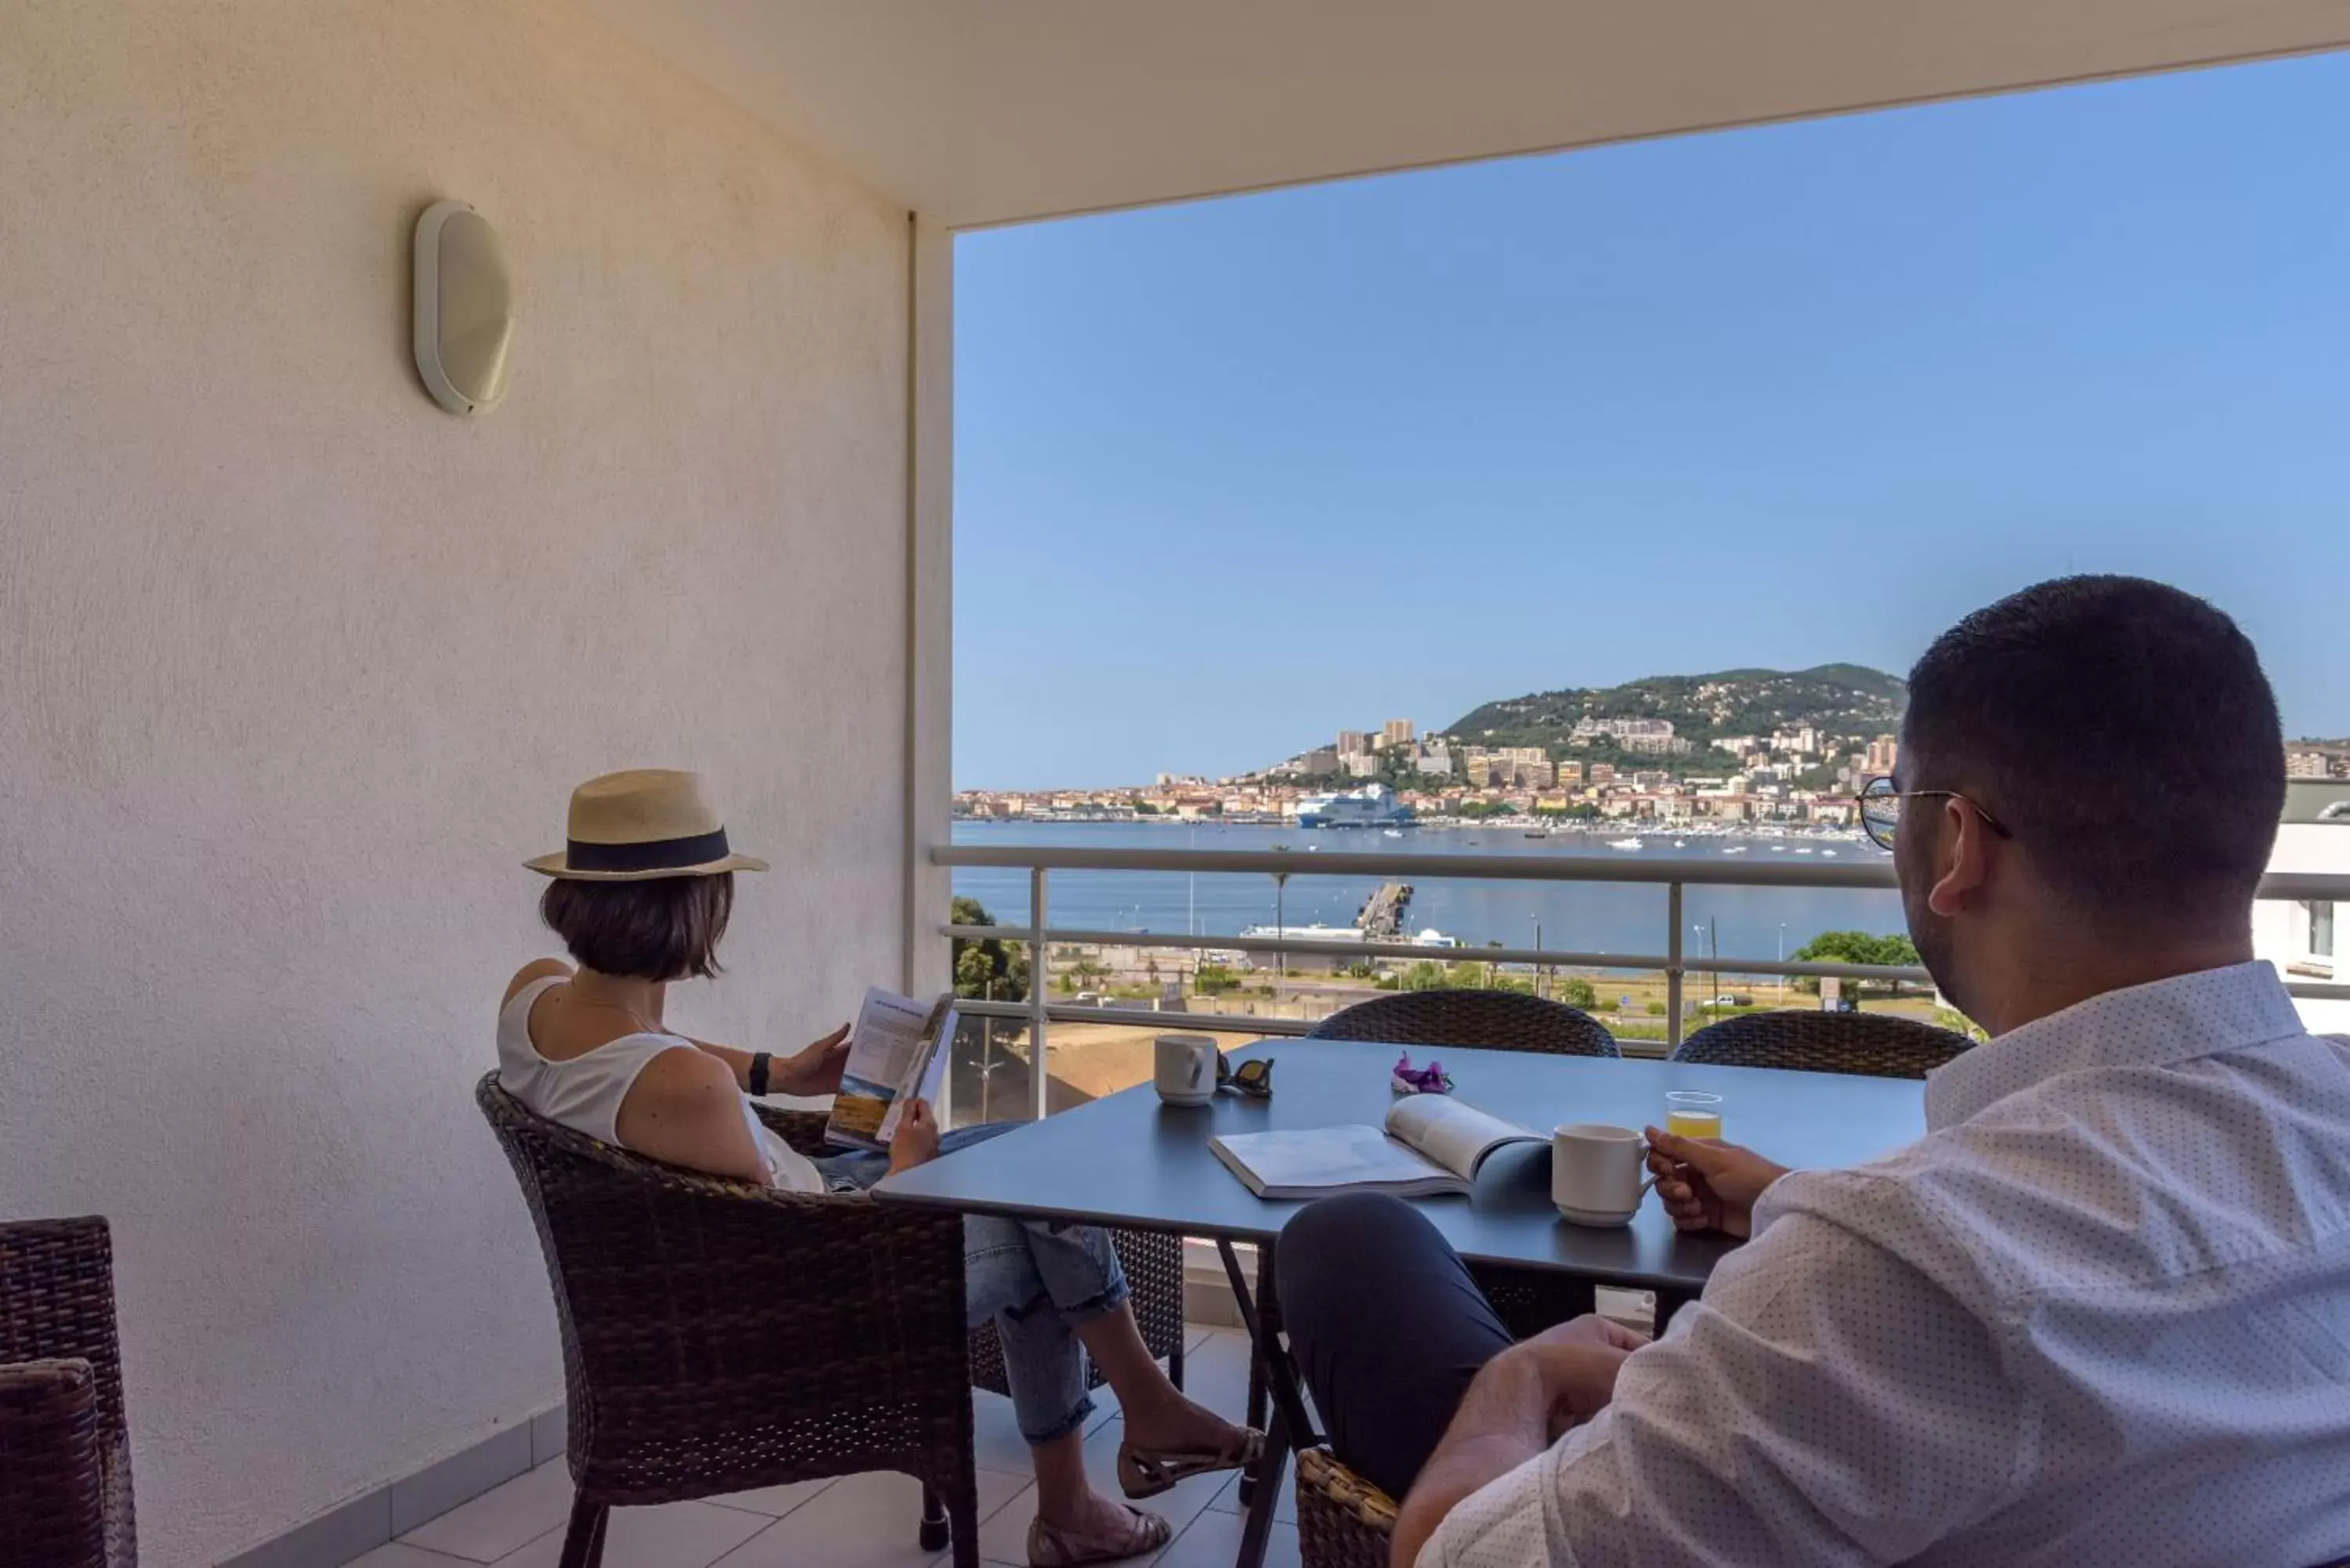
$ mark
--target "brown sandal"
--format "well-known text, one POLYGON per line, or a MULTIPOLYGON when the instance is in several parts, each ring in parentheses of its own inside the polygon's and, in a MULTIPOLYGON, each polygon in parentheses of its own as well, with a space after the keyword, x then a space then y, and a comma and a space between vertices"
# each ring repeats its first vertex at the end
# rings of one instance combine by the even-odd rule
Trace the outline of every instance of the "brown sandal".
POLYGON ((1122 1532, 1080 1532, 1049 1523, 1040 1517, 1032 1521, 1027 1541, 1027 1555, 1032 1568, 1078 1568, 1082 1565, 1113 1562, 1159 1550, 1170 1542, 1174 1532, 1166 1519, 1147 1511, 1128 1508, 1126 1527, 1122 1532))
POLYGON ((1121 1490, 1128 1499, 1143 1500, 1164 1493, 1192 1476, 1248 1468, 1255 1463, 1263 1452, 1263 1434, 1253 1428, 1243 1428, 1235 1438, 1220 1449, 1146 1451, 1121 1441, 1118 1457, 1118 1471, 1121 1490))

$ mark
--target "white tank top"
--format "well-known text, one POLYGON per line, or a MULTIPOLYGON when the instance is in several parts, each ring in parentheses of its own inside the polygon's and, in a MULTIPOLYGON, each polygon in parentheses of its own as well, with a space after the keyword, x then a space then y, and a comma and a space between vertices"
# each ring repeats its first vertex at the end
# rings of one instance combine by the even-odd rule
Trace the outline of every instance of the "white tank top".
MULTIPOLYGON (((500 1015, 497 1034, 501 1086, 536 1115, 618 1147, 625 1147, 617 1131, 617 1117, 628 1093, 645 1066, 666 1051, 697 1048, 681 1036, 649 1032, 626 1034, 567 1061, 551 1061, 539 1054, 529 1038, 529 1016, 537 998, 567 977, 552 976, 532 982, 517 992, 500 1015)), ((738 1094, 746 1125, 767 1162, 772 1184, 786 1190, 821 1194, 827 1187, 816 1168, 760 1121, 748 1096, 738 1094)))

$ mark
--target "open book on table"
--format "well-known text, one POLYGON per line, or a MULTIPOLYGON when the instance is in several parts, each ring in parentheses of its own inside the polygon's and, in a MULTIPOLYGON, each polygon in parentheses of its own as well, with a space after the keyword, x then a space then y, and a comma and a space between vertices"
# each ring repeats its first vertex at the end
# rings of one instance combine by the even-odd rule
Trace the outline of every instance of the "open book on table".
POLYGON ((1384 1128, 1360 1125, 1228 1135, 1210 1139, 1214 1154, 1257 1196, 1274 1199, 1311 1199, 1347 1190, 1380 1191, 1405 1198, 1470 1192, 1477 1171, 1494 1150, 1515 1142, 1544 1142, 1543 1137, 1443 1095, 1416 1095, 1397 1099, 1386 1116, 1384 1128))
POLYGON ((896 1135, 907 1100, 918 1098, 935 1100, 947 1064, 955 1027, 954 997, 951 992, 923 1002, 869 987, 852 1031, 849 1054, 826 1130, 829 1141, 885 1152, 896 1135))

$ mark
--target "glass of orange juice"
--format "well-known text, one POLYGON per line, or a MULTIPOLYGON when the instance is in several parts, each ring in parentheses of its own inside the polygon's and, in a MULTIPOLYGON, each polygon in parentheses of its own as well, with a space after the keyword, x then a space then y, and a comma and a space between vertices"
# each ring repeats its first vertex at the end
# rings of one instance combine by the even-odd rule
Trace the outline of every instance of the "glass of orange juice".
POLYGON ((1666 1130, 1673 1135, 1685 1137, 1720 1139, 1722 1136, 1721 1095, 1691 1091, 1673 1091, 1667 1094, 1668 1108, 1666 1130))

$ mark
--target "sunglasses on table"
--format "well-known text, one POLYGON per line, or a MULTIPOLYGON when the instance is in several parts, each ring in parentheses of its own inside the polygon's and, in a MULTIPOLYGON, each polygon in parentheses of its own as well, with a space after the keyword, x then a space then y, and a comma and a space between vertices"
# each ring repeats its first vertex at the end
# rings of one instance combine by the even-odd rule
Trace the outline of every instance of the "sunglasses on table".
POLYGON ((1217 1088, 1221 1091, 1227 1090, 1246 1097, 1268 1099, 1273 1094, 1272 1076, 1273 1058, 1255 1058, 1243 1063, 1236 1070, 1220 1052, 1218 1055, 1217 1088))
POLYGON ((1869 779, 1855 798, 1862 827, 1872 842, 1883 849, 1893 850, 1904 802, 1914 799, 1952 799, 1967 805, 1999 837, 2012 839, 2013 832, 1981 805, 1960 792, 1946 790, 1900 791, 1892 776, 1887 775, 1869 779))

